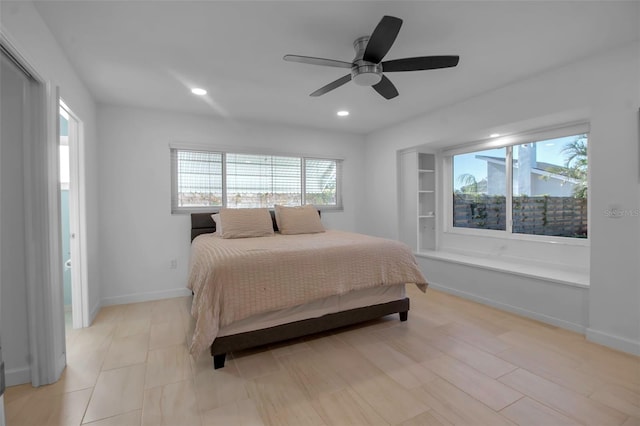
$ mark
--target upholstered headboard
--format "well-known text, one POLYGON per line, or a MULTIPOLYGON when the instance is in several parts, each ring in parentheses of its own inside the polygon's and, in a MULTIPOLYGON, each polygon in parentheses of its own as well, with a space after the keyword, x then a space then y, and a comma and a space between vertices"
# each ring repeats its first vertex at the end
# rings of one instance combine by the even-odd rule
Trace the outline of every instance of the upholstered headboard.
MULTIPOLYGON (((212 233, 216 231, 216 226, 214 221, 211 216, 213 214, 218 212, 214 212, 202 213, 191 213, 191 241, 199 235, 203 234, 212 233)), ((270 210, 273 226, 274 231, 277 233, 278 229, 275 217, 275 212, 272 210, 270 210)), ((321 215, 320 211, 318 209, 318 214, 321 215)))

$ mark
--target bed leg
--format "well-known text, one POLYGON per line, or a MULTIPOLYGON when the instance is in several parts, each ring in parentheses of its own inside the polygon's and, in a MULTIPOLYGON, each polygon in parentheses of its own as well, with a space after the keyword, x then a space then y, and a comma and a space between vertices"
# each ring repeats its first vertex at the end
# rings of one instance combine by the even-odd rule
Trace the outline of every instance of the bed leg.
POLYGON ((402 322, 407 321, 408 317, 408 311, 403 311, 405 312, 399 312, 400 320, 402 322))
POLYGON ((226 353, 225 353, 217 355, 213 355, 214 367, 214 369, 219 369, 224 367, 226 357, 226 353))

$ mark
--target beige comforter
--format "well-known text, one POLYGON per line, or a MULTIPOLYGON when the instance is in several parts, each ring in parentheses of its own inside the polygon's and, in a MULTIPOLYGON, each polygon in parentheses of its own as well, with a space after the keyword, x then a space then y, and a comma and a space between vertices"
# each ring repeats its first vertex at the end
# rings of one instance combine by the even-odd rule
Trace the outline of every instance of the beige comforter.
POLYGON ((188 287, 195 293, 191 312, 197 321, 190 349, 191 353, 197 355, 209 347, 222 327, 252 315, 294 306, 320 298, 370 287, 414 283, 424 292, 427 285, 408 246, 396 241, 339 231, 328 231, 320 234, 286 235, 275 234, 269 237, 234 239, 224 239, 210 234, 198 236, 192 243, 188 287))

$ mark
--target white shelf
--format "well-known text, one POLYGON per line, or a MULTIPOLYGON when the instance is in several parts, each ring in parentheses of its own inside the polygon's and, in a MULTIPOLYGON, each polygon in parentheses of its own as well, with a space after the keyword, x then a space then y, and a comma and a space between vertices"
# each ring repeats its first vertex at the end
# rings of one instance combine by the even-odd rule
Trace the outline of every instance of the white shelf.
POLYGON ((417 245, 419 250, 435 249, 436 225, 435 217, 436 207, 436 191, 435 156, 432 154, 418 153, 418 158, 417 179, 418 183, 417 190, 418 194, 417 237, 417 245))
POLYGON ((436 248, 437 202, 438 194, 436 166, 436 158, 435 154, 419 152, 415 150, 409 150, 401 154, 399 167, 401 172, 399 176, 400 181, 399 214, 399 238, 415 251, 432 250, 436 248))

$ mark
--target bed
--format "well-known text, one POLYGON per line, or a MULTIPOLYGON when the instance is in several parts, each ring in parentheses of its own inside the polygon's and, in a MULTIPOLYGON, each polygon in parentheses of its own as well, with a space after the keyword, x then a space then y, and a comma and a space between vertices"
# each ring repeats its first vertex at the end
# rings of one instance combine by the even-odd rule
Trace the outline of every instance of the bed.
POLYGON ((281 235, 274 211, 269 212, 273 236, 227 239, 216 235, 216 226, 211 213, 195 213, 191 215, 191 237, 192 243, 188 286, 194 294, 191 312, 197 321, 190 349, 192 354, 198 355, 208 347, 216 369, 224 367, 227 353, 300 337, 398 313, 401 321, 407 321, 410 302, 405 293, 405 284, 415 284, 424 292, 427 285, 408 247, 395 241, 332 230, 310 234, 281 235))

